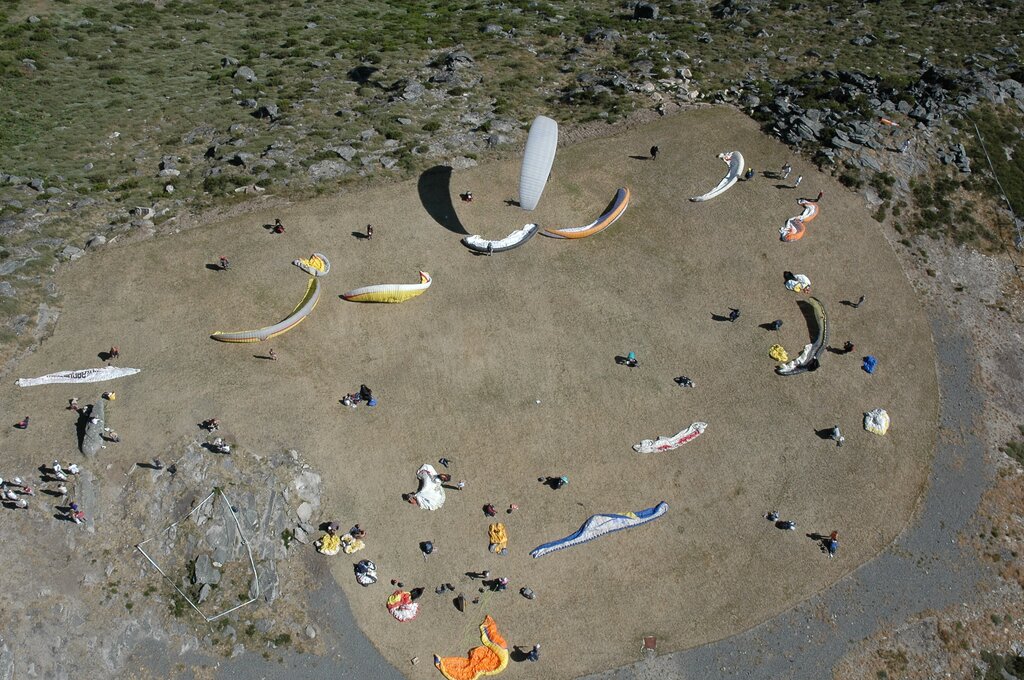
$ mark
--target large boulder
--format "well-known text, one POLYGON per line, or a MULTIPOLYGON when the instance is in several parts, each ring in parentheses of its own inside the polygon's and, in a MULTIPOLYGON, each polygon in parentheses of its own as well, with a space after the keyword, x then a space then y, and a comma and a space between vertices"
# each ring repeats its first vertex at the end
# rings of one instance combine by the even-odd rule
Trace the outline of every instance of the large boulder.
POLYGON ((641 2, 635 5, 634 10, 633 18, 638 20, 645 19, 658 19, 659 10, 657 6, 651 3, 641 2))
POLYGON ((234 78, 238 79, 240 78, 245 80, 248 82, 254 82, 258 79, 255 73, 249 66, 242 66, 234 73, 234 78))

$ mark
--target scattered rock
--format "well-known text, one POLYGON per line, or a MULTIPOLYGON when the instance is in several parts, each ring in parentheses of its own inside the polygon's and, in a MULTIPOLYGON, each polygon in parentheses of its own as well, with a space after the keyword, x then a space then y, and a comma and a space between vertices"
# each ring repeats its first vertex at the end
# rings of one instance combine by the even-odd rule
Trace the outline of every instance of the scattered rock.
POLYGON ((95 249, 101 247, 107 243, 107 239, 104 235, 100 234, 95 234, 86 241, 85 245, 87 249, 95 249))
POLYGON ((221 572, 212 566, 212 562, 209 554, 201 554, 196 559, 194 565, 194 583, 199 584, 216 584, 220 583, 221 577, 221 572))
POLYGON ((313 181, 319 181, 337 178, 343 176, 352 172, 352 167, 342 160, 335 160, 327 159, 311 164, 308 169, 308 174, 313 181))
POLYGON ((254 82, 258 80, 254 70, 247 66, 241 66, 234 74, 234 78, 238 79, 239 78, 246 80, 248 82, 254 82))
POLYGON ((643 2, 635 4, 634 9, 633 18, 639 20, 648 20, 657 19, 659 14, 659 8, 655 4, 643 2))
POLYGON ((60 253, 60 258, 65 261, 74 261, 85 255, 85 250, 68 244, 60 253))
POLYGON ((273 122, 279 118, 279 108, 277 104, 272 102, 268 102, 259 107, 253 114, 257 119, 269 119, 273 122))

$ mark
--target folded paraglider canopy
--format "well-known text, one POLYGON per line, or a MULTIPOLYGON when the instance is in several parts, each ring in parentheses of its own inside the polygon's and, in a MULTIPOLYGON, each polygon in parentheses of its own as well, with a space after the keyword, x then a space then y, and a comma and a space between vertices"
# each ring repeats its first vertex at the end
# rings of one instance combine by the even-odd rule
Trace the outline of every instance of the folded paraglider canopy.
POLYGON ((402 590, 396 590, 393 594, 389 596, 386 605, 388 610, 396 620, 402 622, 409 621, 415 618, 418 613, 419 604, 412 601, 412 593, 402 590))
POLYGON ((789 218, 786 223, 780 230, 780 239, 786 242, 792 242, 801 239, 805 233, 807 224, 814 220, 817 216, 819 211, 818 203, 804 199, 799 199, 798 203, 804 207, 803 213, 799 216, 789 218))
POLYGON ((377 581, 377 573, 375 565, 371 560, 362 560, 354 566, 355 576, 358 583, 365 587, 371 585, 377 581))
POLYGON ((337 555, 341 548, 341 537, 333 534, 327 533, 315 543, 317 550, 322 554, 332 556, 337 555))
POLYGON ((890 418, 886 410, 881 408, 877 408, 864 414, 864 429, 872 433, 879 435, 885 435, 890 425, 890 418))
POLYGON ((416 473, 419 483, 418 491, 412 496, 420 508, 428 510, 435 510, 441 508, 445 501, 445 492, 442 485, 442 478, 430 464, 424 464, 416 473))
POLYGON ((466 657, 444 657, 434 656, 434 664, 447 680, 476 680, 481 677, 496 675, 506 669, 509 659, 508 644, 499 632, 493 618, 487 615, 480 627, 481 645, 471 649, 466 657))
POLYGON ((782 345, 774 344, 769 348, 769 356, 778 362, 788 362, 789 358, 787 353, 782 345))

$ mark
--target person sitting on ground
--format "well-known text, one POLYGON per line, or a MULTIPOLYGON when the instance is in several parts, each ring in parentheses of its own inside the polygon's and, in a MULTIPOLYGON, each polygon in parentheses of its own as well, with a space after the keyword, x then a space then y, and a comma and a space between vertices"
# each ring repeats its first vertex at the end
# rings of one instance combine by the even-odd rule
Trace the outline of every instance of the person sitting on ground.
POLYGON ((630 351, 627 356, 623 364, 631 368, 635 368, 639 366, 638 360, 634 351, 630 351))
POLYGON ((201 425, 202 429, 204 429, 210 432, 216 431, 219 427, 220 423, 219 419, 215 418, 211 418, 202 422, 201 425))
POLYGON ((691 388, 695 386, 695 383, 689 377, 685 376, 678 376, 674 380, 678 386, 687 388, 691 388))
POLYGON ((770 330, 775 331, 779 331, 783 325, 783 321, 781 319, 777 319, 770 323, 770 330))
POLYGON ((372 391, 369 387, 364 384, 360 384, 359 396, 361 400, 369 402, 372 398, 372 391))
POLYGON ((67 410, 72 410, 78 412, 80 407, 79 406, 77 397, 73 397, 69 399, 69 405, 67 406, 67 410))
POLYGON ((471 191, 467 191, 459 195, 461 200, 465 202, 473 202, 473 195, 471 191))
POLYGON ((108 350, 108 355, 109 359, 115 359, 119 358, 119 346, 113 346, 108 350))
POLYGON ((357 524, 351 528, 349 533, 353 539, 363 539, 366 535, 366 531, 357 524))
POLYGON ((272 229, 273 233, 278 234, 284 233, 285 229, 284 226, 279 218, 275 218, 275 222, 272 229))
POLYGON ((230 454, 231 448, 229 444, 221 437, 217 437, 212 441, 210 445, 214 452, 224 454, 230 454))

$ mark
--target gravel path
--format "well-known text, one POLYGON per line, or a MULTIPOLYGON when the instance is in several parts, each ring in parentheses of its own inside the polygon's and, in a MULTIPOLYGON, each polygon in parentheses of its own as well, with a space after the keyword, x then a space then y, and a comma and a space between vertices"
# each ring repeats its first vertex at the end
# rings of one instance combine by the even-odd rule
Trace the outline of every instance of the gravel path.
POLYGON ((897 624, 929 609, 941 609, 971 597, 988 573, 972 551, 957 544, 957 536, 968 530, 989 478, 984 464, 984 445, 973 433, 975 417, 980 417, 983 399, 971 381, 972 365, 969 339, 959 331, 945 312, 935 309, 928 310, 936 343, 941 394, 940 435, 924 505, 914 523, 883 554, 832 587, 816 595, 791 610, 741 634, 705 646, 645 660, 626 667, 589 676, 584 680, 667 680, 703 678, 819 679, 849 651, 850 646, 873 634, 879 627, 897 624))

